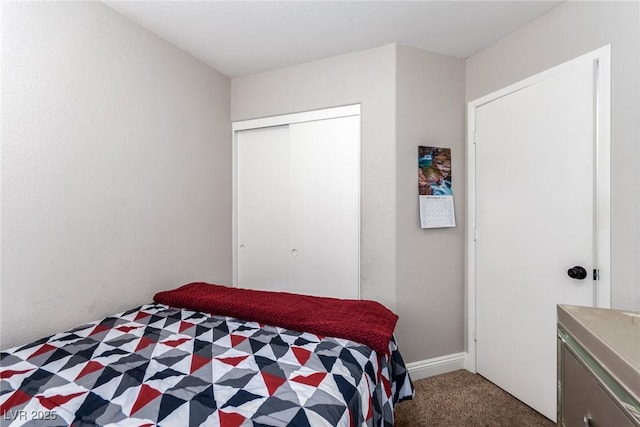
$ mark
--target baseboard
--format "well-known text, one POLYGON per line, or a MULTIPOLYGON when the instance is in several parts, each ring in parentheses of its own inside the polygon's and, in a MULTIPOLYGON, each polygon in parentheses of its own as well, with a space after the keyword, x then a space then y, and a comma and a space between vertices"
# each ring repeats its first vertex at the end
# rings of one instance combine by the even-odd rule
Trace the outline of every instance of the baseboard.
POLYGON ((466 368, 467 352, 462 352, 415 362, 411 362, 406 364, 407 369, 412 380, 416 380, 457 370, 466 368))

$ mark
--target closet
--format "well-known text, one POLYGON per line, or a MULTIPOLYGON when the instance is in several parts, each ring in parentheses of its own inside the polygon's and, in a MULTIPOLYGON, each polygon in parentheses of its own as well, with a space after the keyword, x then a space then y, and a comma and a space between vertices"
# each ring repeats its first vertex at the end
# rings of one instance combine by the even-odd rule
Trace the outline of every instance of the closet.
POLYGON ((359 187, 360 167, 360 105, 355 105, 234 123, 234 283, 239 287, 345 298, 359 298, 360 191, 359 187))

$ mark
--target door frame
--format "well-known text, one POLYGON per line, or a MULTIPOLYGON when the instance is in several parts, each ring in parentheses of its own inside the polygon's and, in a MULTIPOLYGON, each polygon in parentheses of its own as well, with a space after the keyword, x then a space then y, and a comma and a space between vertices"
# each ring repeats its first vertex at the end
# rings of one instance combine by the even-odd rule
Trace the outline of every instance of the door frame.
POLYGON ((477 369, 476 352, 476 244, 477 233, 476 226, 476 109, 485 104, 535 84, 577 65, 592 61, 595 67, 594 91, 596 99, 594 131, 595 138, 594 151, 594 184, 595 190, 593 211, 595 220, 594 231, 594 262, 599 271, 599 280, 594 281, 594 299, 597 307, 610 308, 611 303, 610 230, 610 141, 611 46, 607 45, 603 47, 558 65, 494 92, 467 103, 467 137, 466 141, 467 159, 467 216, 466 220, 465 287, 466 320, 465 337, 467 352, 467 370, 475 373, 477 369))
MULTIPOLYGON (((237 234, 238 230, 237 207, 237 174, 238 170, 237 137, 239 131, 287 125, 305 122, 353 116, 361 117, 361 104, 354 104, 344 106, 266 117, 232 122, 232 274, 232 283, 233 287, 238 287, 238 241, 237 234)), ((358 159, 358 225, 358 281, 357 298, 360 299, 361 291, 361 187, 361 154, 358 159)), ((357 151, 361 153, 361 132, 357 144, 357 151)))

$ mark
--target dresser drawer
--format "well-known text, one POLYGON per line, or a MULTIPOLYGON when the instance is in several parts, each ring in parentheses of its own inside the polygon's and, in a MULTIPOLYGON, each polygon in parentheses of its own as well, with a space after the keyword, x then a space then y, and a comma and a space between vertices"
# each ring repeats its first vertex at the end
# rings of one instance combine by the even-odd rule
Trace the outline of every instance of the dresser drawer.
POLYGON ((593 377, 584 365, 563 345, 561 349, 562 353, 562 364, 561 414, 562 425, 568 427, 583 427, 587 426, 600 427, 632 427, 636 425, 615 402, 605 390, 593 377))

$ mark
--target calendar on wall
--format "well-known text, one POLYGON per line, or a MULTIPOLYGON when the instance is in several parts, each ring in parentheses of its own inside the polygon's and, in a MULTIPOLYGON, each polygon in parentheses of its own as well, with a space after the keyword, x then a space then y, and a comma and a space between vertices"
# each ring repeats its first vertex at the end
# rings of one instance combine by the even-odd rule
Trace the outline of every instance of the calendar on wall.
POLYGON ((422 228, 434 228, 455 227, 455 215, 452 186, 451 163, 451 149, 438 147, 418 146, 418 177, 420 220, 422 228))

